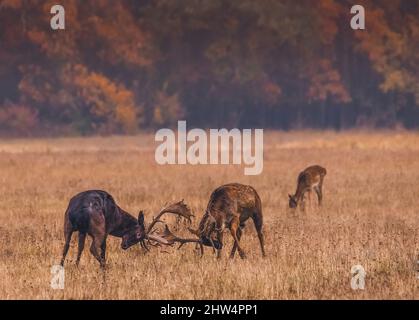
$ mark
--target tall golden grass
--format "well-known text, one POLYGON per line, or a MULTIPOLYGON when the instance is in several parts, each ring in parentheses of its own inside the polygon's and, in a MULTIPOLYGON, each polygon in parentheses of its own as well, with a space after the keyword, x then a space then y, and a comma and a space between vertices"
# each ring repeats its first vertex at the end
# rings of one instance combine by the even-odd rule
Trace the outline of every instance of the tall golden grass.
POLYGON ((242 166, 158 166, 154 160, 155 137, 146 134, 130 137, 5 140, 0 143, 0 299, 392 299, 418 299, 419 215, 419 134, 400 132, 350 132, 344 133, 322 132, 265 133, 264 172, 258 176, 244 176, 242 166), (246 260, 227 258, 232 246, 231 236, 226 234, 222 260, 217 260, 209 247, 201 259, 196 253, 192 244, 181 248, 154 248, 147 254, 138 246, 122 252, 118 238, 108 237, 107 269, 104 275, 89 252, 90 238, 87 243, 79 268, 74 265, 77 238, 75 234, 65 267, 65 290, 52 290, 50 267, 59 262, 63 243, 63 216, 70 197, 83 190, 97 188, 109 191, 123 208, 136 215, 141 208, 146 212, 146 221, 150 221, 154 213, 167 202, 185 199, 195 214, 194 227, 198 223, 212 190, 222 184, 233 181, 250 184, 259 192, 263 205, 267 258, 262 259, 254 227, 249 219, 241 243, 248 256, 246 260), (324 189, 324 205, 320 210, 314 206, 305 213, 287 210, 288 193, 294 192, 298 172, 310 164, 319 164, 327 168, 324 189), (351 290, 351 266, 361 264, 367 272, 364 290, 351 290))

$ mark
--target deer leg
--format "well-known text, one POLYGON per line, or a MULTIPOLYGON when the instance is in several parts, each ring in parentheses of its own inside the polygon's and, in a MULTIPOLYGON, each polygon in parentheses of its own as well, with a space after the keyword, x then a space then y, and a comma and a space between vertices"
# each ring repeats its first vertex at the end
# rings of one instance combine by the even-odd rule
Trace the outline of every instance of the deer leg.
MULTIPOLYGON (((233 246, 230 256, 230 258, 234 258, 235 253, 237 249, 237 246, 235 240, 233 246)), ((236 233, 237 237, 238 240, 240 241, 242 234, 242 229, 240 228, 238 228, 236 233)))
POLYGON ((72 235, 73 232, 71 226, 70 226, 66 224, 64 229, 65 229, 64 233, 65 239, 65 243, 63 249, 62 258, 60 263, 62 267, 63 266, 64 266, 65 259, 68 252, 72 235))
POLYGON ((255 225, 255 229, 256 229, 259 240, 260 245, 262 254, 263 257, 267 257, 266 256, 264 248, 264 237, 262 229, 263 227, 263 222, 262 215, 254 214, 253 217, 253 221, 255 225))
POLYGON ((101 250, 101 258, 103 261, 104 263, 106 260, 106 235, 102 241, 101 250))
POLYGON ((201 255, 201 259, 203 257, 204 253, 204 247, 202 243, 200 243, 196 245, 200 246, 199 247, 201 255))
POLYGON ((217 259, 220 259, 221 258, 221 254, 223 242, 223 231, 218 231, 217 234, 217 240, 221 246, 221 248, 219 249, 217 249, 217 259))
POLYGON ((244 252, 239 243, 239 240, 237 236, 237 231, 239 228, 239 222, 236 220, 235 220, 231 222, 231 225, 230 230, 235 242, 235 244, 237 247, 237 249, 241 258, 245 260, 246 256, 244 252))
POLYGON ((90 251, 94 257, 98 260, 102 269, 104 269, 105 265, 105 258, 104 249, 106 245, 104 243, 106 240, 106 232, 105 219, 103 214, 98 214, 94 215, 91 215, 90 225, 89 232, 93 239, 90 249, 90 251))
POLYGON ((305 204, 306 198, 306 192, 304 192, 301 197, 300 203, 300 207, 303 212, 305 213, 306 211, 306 202, 305 204))
POLYGON ((317 186, 313 188, 315 189, 314 190, 316 193, 318 201, 318 204, 320 207, 321 203, 319 192, 318 186, 317 186))
POLYGON ((104 240, 104 238, 105 237, 96 235, 96 236, 93 237, 93 240, 90 249, 91 254, 98 260, 102 269, 105 267, 105 261, 103 257, 102 248, 104 240))
POLYGON ((318 205, 321 206, 322 204, 322 186, 320 183, 319 185, 315 187, 315 189, 318 199, 318 205))
POLYGON ((313 210, 312 209, 312 189, 310 189, 307 193, 308 201, 308 203, 309 211, 313 210))
POLYGON ((77 255, 76 264, 78 267, 80 260, 81 256, 84 249, 85 241, 86 237, 86 233, 79 232, 78 239, 78 251, 77 255))
POLYGON ((96 247, 95 246, 95 240, 93 237, 92 242, 90 248, 90 253, 99 261, 100 261, 99 254, 96 252, 98 251, 96 247))

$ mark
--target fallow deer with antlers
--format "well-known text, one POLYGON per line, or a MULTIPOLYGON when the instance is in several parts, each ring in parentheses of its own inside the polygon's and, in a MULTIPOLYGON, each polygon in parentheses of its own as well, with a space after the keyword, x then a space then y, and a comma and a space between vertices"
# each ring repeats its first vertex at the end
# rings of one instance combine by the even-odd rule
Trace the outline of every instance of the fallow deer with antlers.
POLYGON ((97 190, 90 190, 78 194, 71 199, 65 213, 64 226, 64 231, 65 241, 61 263, 63 266, 68 251, 72 234, 77 231, 79 232, 78 241, 78 250, 76 264, 78 265, 84 248, 85 240, 87 234, 92 237, 92 243, 90 249, 91 253, 99 262, 101 267, 105 267, 106 239, 108 235, 122 238, 121 248, 125 250, 138 243, 147 250, 146 240, 150 243, 158 243, 166 245, 171 245, 172 243, 155 233, 154 227, 156 223, 162 222, 160 219, 164 213, 173 213, 190 221, 192 215, 188 207, 182 201, 163 207, 147 228, 144 223, 144 214, 141 210, 137 219, 119 207, 111 195, 105 191, 97 190))
POLYGON ((228 228, 234 240, 234 244, 229 258, 234 258, 234 256, 237 249, 241 258, 245 259, 245 253, 240 244, 243 229, 247 220, 250 218, 253 220, 259 239, 262 255, 265 256, 264 243, 264 236, 262 230, 263 225, 262 206, 261 200, 257 192, 253 187, 236 183, 219 186, 211 195, 207 208, 200 222, 197 230, 189 229, 191 232, 199 237, 198 239, 182 239, 172 235, 167 227, 165 231, 161 236, 171 241, 180 242, 182 246, 185 242, 198 242, 201 246, 201 255, 203 252, 203 245, 210 246, 217 250, 217 257, 220 257, 223 244, 223 231, 228 228))

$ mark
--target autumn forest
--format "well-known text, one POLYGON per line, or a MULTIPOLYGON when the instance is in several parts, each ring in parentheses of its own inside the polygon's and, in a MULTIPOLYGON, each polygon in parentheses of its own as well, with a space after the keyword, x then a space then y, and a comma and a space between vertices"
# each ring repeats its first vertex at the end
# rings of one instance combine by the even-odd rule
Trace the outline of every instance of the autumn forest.
POLYGON ((206 0, 105 0, 89 1, 67 0, 57 1, 65 7, 66 29, 55 31, 50 28, 50 8, 56 1, 22 0, 0 0, 0 136, 122 134, 175 125, 178 120, 187 120, 189 125, 205 128, 216 127, 256 127, 282 129, 320 128, 341 130, 351 128, 419 128, 419 0, 374 1, 370 0, 206 0), (350 9, 355 3, 365 6, 366 30, 352 30, 350 9))

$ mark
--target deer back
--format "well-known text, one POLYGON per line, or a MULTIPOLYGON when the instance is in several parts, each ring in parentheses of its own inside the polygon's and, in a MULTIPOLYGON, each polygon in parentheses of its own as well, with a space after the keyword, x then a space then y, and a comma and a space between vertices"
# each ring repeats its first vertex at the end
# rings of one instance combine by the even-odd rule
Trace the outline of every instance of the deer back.
POLYGON ((74 231, 80 231, 84 233, 88 232, 90 223, 90 218, 92 214, 104 215, 106 229, 105 232, 118 236, 122 236, 124 230, 134 227, 138 221, 135 218, 120 208, 118 206, 112 196, 107 192, 100 190, 89 190, 78 194, 71 199, 65 215, 72 225, 74 231))

